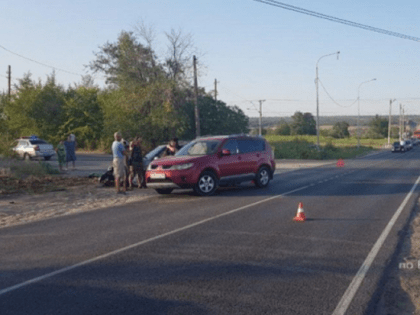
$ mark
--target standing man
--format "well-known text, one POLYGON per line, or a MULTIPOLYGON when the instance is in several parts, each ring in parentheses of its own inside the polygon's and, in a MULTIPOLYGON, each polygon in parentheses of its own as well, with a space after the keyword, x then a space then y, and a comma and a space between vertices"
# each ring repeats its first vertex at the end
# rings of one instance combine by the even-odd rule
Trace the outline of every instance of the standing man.
POLYGON ((68 169, 68 163, 71 162, 72 162, 73 168, 74 171, 75 169, 76 153, 75 153, 77 145, 75 138, 76 137, 72 134, 68 135, 67 141, 64 142, 64 144, 66 151, 66 169, 68 169))
POLYGON ((130 167, 129 184, 130 190, 132 187, 132 181, 135 177, 137 174, 138 180, 138 188, 142 188, 145 187, 145 184, 143 168, 143 160, 141 148, 141 138, 137 136, 133 141, 131 144, 130 158, 131 162, 130 167))
POLYGON ((163 153, 162 157, 168 156, 172 156, 176 154, 179 150, 178 138, 173 138, 169 143, 163 153))
POLYGON ((113 167, 114 171, 115 183, 117 194, 126 194, 126 175, 124 159, 125 151, 124 145, 121 142, 122 137, 120 132, 116 132, 114 135, 114 141, 112 145, 113 159, 113 167), (121 178, 123 181, 123 191, 120 191, 120 182, 121 178))

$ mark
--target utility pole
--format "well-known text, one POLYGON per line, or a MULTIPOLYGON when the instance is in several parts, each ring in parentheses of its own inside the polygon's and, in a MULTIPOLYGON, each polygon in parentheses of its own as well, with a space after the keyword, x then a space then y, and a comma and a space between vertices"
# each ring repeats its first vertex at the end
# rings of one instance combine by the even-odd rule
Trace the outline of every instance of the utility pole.
POLYGON ((196 61, 196 57, 194 54, 193 58, 194 74, 194 81, 195 101, 195 117, 196 133, 196 137, 200 137, 200 122, 199 118, 198 99, 198 91, 197 74, 196 61))
POLYGON ((401 118, 402 110, 402 105, 400 104, 399 120, 399 140, 401 143, 402 139, 402 116, 401 118))
POLYGON ((403 133, 402 135, 404 139, 405 137, 405 110, 403 105, 402 110, 403 126, 403 133))
POLYGON ((217 80, 216 78, 214 82, 215 88, 215 99, 217 102, 217 80))
POLYGON ((11 67, 9 64, 8 69, 8 95, 10 99, 11 93, 11 67))
POLYGON ((392 109, 392 103, 396 100, 394 99, 395 100, 390 99, 389 110, 389 115, 388 132, 388 145, 390 145, 390 141, 391 129, 391 123, 392 117, 391 113, 392 109))
POLYGON ((259 105, 260 103, 259 108, 259 135, 262 136, 262 103, 266 101, 264 100, 259 100, 259 105))

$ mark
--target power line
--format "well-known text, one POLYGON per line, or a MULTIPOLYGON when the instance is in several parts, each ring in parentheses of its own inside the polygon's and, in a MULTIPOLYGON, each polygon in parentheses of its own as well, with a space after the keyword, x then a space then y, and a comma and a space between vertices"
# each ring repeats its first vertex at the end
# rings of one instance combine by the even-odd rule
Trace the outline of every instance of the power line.
POLYGON ((337 105, 344 108, 348 108, 354 105, 357 101, 357 99, 351 104, 347 106, 342 105, 335 101, 328 92, 320 79, 318 77, 318 81, 320 82, 322 87, 324 91, 333 102, 337 105))
MULTIPOLYGON (((55 70, 70 74, 80 76, 85 76, 82 74, 69 71, 53 66, 49 65, 24 56, 15 52, 12 51, 1 45, 0 44, 0 48, 10 53, 19 57, 27 60, 38 64, 52 69, 55 70)), ((100 79, 103 77, 99 77, 95 76, 94 78, 98 78, 100 79)))
POLYGON ((259 2, 273 6, 296 12, 312 16, 319 18, 346 25, 363 29, 370 31, 379 33, 404 39, 420 42, 420 38, 399 33, 390 31, 383 29, 370 26, 364 24, 358 23, 324 14, 298 7, 272 0, 253 0, 259 2))
POLYGON ((1 48, 6 51, 19 57, 27 60, 38 64, 43 66, 51 68, 55 70, 64 72, 70 74, 79 76, 83 76, 82 75, 78 73, 72 72, 62 69, 52 66, 48 65, 32 59, 19 54, 12 51, 1 45, 0 44, 0 48, 1 48))

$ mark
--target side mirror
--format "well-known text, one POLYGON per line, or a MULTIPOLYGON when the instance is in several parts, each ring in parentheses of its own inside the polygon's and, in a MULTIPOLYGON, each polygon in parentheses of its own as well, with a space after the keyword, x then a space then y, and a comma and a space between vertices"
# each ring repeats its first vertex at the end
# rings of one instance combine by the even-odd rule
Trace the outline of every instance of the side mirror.
POLYGON ((156 156, 152 159, 155 160, 160 159, 158 158, 160 157, 156 156))
POLYGON ((221 156, 230 156, 231 154, 230 150, 226 149, 223 149, 221 153, 221 156))

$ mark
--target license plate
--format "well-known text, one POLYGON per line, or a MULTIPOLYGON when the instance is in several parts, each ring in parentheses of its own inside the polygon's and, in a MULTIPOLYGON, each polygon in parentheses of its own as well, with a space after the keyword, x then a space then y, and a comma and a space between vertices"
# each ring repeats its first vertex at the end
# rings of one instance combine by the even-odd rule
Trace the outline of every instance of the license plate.
POLYGON ((150 178, 155 179, 165 179, 166 177, 164 173, 154 173, 150 175, 150 178))

